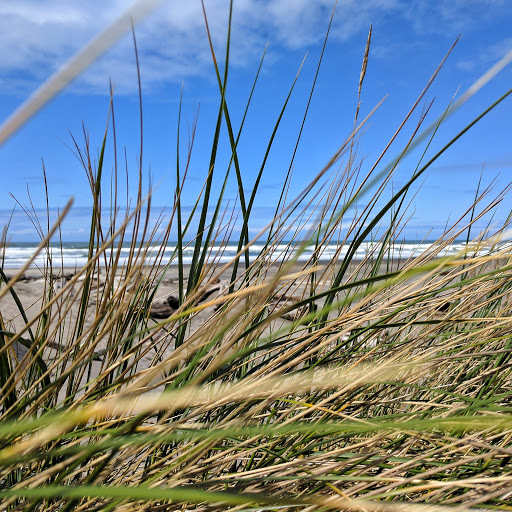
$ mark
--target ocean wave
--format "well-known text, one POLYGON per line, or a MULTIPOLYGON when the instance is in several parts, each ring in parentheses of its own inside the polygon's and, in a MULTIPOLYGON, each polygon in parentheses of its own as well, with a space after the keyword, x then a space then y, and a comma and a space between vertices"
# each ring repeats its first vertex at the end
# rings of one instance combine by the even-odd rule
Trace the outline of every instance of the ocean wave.
MULTIPOLYGON (((249 254, 251 262, 259 258, 277 262, 290 258, 295 258, 299 261, 304 262, 309 260, 314 256, 318 262, 344 258, 349 251, 350 243, 339 245, 333 243, 322 246, 318 249, 312 245, 301 247, 297 242, 289 245, 280 244, 268 247, 261 243, 256 243, 249 248, 249 254)), ((84 266, 88 260, 88 246, 84 244, 65 244, 51 247, 49 251, 44 250, 36 256, 31 267, 45 267, 50 257, 53 266, 59 266, 77 268, 84 266)), ((426 252, 437 251, 436 246, 430 243, 410 241, 397 244, 386 248, 385 256, 394 259, 406 259, 418 256, 426 252)), ((18 268, 24 265, 36 250, 35 244, 13 244, 3 249, 2 259, 4 268, 18 268)), ((162 264, 178 265, 177 243, 171 243, 163 248, 157 245, 139 248, 145 253, 146 264, 153 264, 158 256, 162 264)), ((230 243, 226 245, 215 245, 210 248, 209 262, 214 260, 220 263, 229 263, 237 255, 237 245, 230 243)), ((353 257, 359 260, 364 258, 371 254, 377 255, 381 249, 381 245, 376 242, 364 242, 356 250, 353 257)), ((463 253, 466 246, 465 242, 455 242, 440 250, 438 256, 452 256, 463 253)), ((182 249, 182 262, 189 265, 192 261, 194 248, 192 244, 182 249)), ((129 260, 131 250, 129 246, 121 247, 120 260, 121 265, 129 260)), ((111 255, 108 249, 100 259, 100 265, 104 265, 111 255)))

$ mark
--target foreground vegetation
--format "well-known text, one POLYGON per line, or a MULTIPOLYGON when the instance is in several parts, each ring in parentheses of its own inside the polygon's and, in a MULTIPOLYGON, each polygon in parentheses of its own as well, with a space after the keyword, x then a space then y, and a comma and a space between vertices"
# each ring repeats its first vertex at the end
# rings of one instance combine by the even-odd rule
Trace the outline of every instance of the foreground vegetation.
MULTIPOLYGON (((507 191, 492 197, 489 190, 478 191, 467 212, 421 255, 400 260, 399 241, 406 217, 409 189, 432 163, 475 123, 454 136, 436 156, 420 161, 409 181, 386 202, 382 196, 400 159, 422 142, 427 148, 439 125, 470 96, 449 107, 443 116, 413 138, 387 167, 379 159, 366 177, 359 176, 353 142, 361 124, 356 113, 356 129, 322 171, 295 201, 285 201, 289 175, 273 220, 261 235, 266 247, 250 261, 249 223, 259 181, 272 141, 264 149, 260 174, 250 197, 246 197, 236 149, 241 132, 232 126, 225 92, 229 50, 224 75, 216 67, 221 101, 212 143, 210 170, 193 215, 199 219, 193 234, 180 200, 188 158, 177 157, 174 211, 164 231, 149 226, 150 200, 142 195, 142 168, 136 207, 123 215, 114 202, 110 219, 102 218, 100 205, 117 196, 113 190, 104 191, 103 164, 109 130, 115 130, 113 99, 98 162, 90 156, 88 144, 75 147, 89 178, 94 205, 90 228, 89 263, 63 283, 57 255, 50 243, 68 209, 51 229, 43 230, 39 252, 46 251, 45 287, 38 313, 30 317, 16 294, 18 276, 4 277, 0 297, 11 294, 19 306, 20 319, 0 318, 0 477, 3 510, 277 510, 447 508, 457 505, 509 510, 512 505, 512 417, 510 413, 512 340, 511 293, 512 247, 504 243, 509 223, 479 235, 470 227, 491 213, 507 191), (212 248, 230 237, 233 220, 223 210, 223 196, 211 196, 212 182, 226 180, 232 172, 238 181, 241 225, 238 258, 222 266, 212 248), (178 270, 178 307, 165 319, 155 319, 150 312, 170 268, 162 253, 174 229, 179 234, 172 262, 178 270), (233 156, 224 174, 215 166, 221 125, 228 131, 233 156), (457 256, 444 257, 444 251, 455 239, 467 239, 466 249, 457 256), (378 242, 362 261, 356 259, 357 249, 377 232, 378 242), (219 296, 205 298, 205 291, 221 276, 229 284, 219 296), (338 242, 340 256, 327 262, 318 261, 330 242, 338 242), (182 251, 187 239, 194 248, 192 265, 185 266, 182 251), (317 248, 308 262, 295 260, 306 244, 317 248), (127 262, 120 259, 122 245, 131 247, 127 262), (357 199, 367 205, 361 212, 351 208, 357 199)), ((370 37, 364 56, 359 91, 364 80, 370 37)), ((474 121, 500 103, 510 91, 474 121)))

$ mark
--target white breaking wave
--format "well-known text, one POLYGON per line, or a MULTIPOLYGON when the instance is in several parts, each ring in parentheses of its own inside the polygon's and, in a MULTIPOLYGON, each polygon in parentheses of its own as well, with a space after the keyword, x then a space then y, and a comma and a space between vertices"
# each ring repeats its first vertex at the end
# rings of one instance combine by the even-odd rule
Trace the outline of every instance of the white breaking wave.
MULTIPOLYGON (((315 252, 315 247, 311 245, 304 248, 298 253, 298 244, 290 245, 282 244, 274 246, 270 253, 261 242, 250 247, 249 254, 251 262, 258 258, 264 258, 268 261, 277 262, 290 258, 295 258, 299 261, 307 261, 315 254, 318 262, 330 261, 334 259, 343 259, 349 251, 350 243, 346 243, 341 247, 334 243, 328 244, 315 252)), ((69 243, 62 246, 55 246, 51 248, 50 255, 53 267, 81 268, 87 263, 88 255, 88 248, 86 244, 69 243)), ((426 252, 437 251, 436 246, 430 243, 410 242, 403 242, 386 249, 385 258, 406 259, 418 256, 426 252)), ((36 244, 13 244, 4 249, 2 257, 4 268, 18 268, 24 265, 36 250, 36 244)), ((237 246, 233 244, 222 246, 214 245, 211 250, 209 261, 215 260, 221 263, 227 263, 233 260, 237 252, 237 246)), ((365 242, 359 246, 354 255, 354 259, 360 260, 372 253, 377 256, 381 248, 380 244, 373 242, 365 242)), ((165 247, 161 264, 178 265, 178 258, 175 244, 171 243, 165 247)), ((466 246, 465 242, 456 242, 444 248, 439 252, 438 256, 454 256, 463 252, 466 246)), ((146 264, 152 264, 157 256, 160 249, 156 244, 147 248, 146 264)), ((48 255, 47 251, 42 251, 34 260, 32 267, 43 267, 48 262, 48 255)), ((184 264, 191 264, 194 250, 192 244, 182 250, 184 264)), ((130 247, 122 247, 119 261, 121 265, 129 259, 130 247)), ((100 257, 100 266, 110 257, 110 251, 106 251, 105 256, 100 257)), ((244 262, 245 256, 240 259, 244 262)))

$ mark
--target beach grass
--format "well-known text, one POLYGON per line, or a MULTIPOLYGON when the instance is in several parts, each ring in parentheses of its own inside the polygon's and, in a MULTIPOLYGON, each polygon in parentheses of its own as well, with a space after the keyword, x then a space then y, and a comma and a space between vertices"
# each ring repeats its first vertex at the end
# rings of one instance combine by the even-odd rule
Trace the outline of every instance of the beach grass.
MULTIPOLYGON (((180 155, 180 109, 176 158, 176 183, 172 216, 155 227, 150 224, 151 196, 143 194, 142 134, 135 206, 124 211, 117 202, 117 159, 114 180, 105 179, 104 154, 117 154, 115 131, 115 98, 112 93, 97 161, 87 140, 72 139, 88 178, 93 204, 86 264, 65 279, 54 241, 71 202, 52 227, 43 220, 37 225, 42 241, 34 255, 45 253, 44 279, 36 313, 18 294, 20 278, 31 263, 9 278, 2 269, 0 298, 14 301, 19 314, 11 319, 0 309, 0 494, 3 510, 151 510, 450 510, 458 507, 508 510, 512 507, 511 319, 512 258, 508 222, 478 234, 473 225, 489 217, 508 191, 479 190, 463 216, 447 226, 442 236, 412 258, 401 257, 400 244, 413 185, 446 150, 510 94, 510 90, 449 139, 431 159, 422 156, 407 182, 383 201, 396 166, 420 144, 427 150, 439 127, 500 68, 496 67, 425 129, 420 122, 403 148, 393 155, 387 146, 365 177, 361 176, 354 140, 368 118, 361 121, 357 105, 353 133, 297 197, 287 198, 294 155, 273 217, 258 237, 251 239, 249 227, 258 188, 277 132, 298 77, 294 77, 261 160, 255 183, 246 183, 236 149, 246 120, 234 127, 227 94, 231 12, 222 70, 210 40, 219 91, 218 119, 212 131, 209 171, 192 213, 186 215, 181 197, 191 153, 180 155), (172 273, 177 290, 171 310, 163 318, 154 314, 166 281, 172 273), (232 172, 238 181, 238 212, 225 212, 224 189, 232 172), (234 222, 240 222, 237 256, 228 263, 220 263, 223 244, 234 237, 234 222), (217 165, 221 129, 226 129, 232 157, 226 170, 217 165), (467 242, 459 254, 446 256, 446 248, 461 238, 467 242), (163 256, 173 230, 178 233, 171 261, 163 256), (320 256, 336 242, 338 255, 325 262, 320 256), (192 263, 184 264, 184 246, 193 247, 192 263), (360 258, 361 247, 370 240, 376 243, 360 258), (313 246, 309 260, 298 257, 313 246), (112 215, 101 215, 107 203, 112 215)), ((371 41, 370 28, 359 84, 361 97, 371 41)), ((421 103, 439 68, 413 105, 399 132, 421 103)), ((312 98, 323 52, 310 90, 312 98)), ((252 91, 244 111, 251 108, 252 91)))

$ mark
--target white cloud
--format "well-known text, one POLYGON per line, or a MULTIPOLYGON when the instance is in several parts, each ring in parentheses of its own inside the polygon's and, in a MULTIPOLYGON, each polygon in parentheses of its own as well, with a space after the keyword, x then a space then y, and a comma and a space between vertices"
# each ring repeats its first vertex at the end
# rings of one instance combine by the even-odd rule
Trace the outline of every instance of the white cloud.
POLYGON ((507 0, 473 0, 431 0, 427 1, 421 0, 411 0, 402 3, 404 15, 413 25, 416 31, 420 33, 443 34, 449 29, 451 33, 456 32, 466 33, 476 26, 482 26, 484 22, 497 17, 506 5, 507 0))
MULTIPOLYGON (((73 2, 69 0, 5 0, 0 3, 0 71, 0 90, 26 94, 56 70, 80 48, 116 18, 127 6, 124 0, 73 2)), ((136 29, 144 86, 149 87, 169 82, 179 82, 192 76, 210 75, 211 60, 200 0, 166 2, 136 29)), ((237 0, 234 5, 231 63, 234 67, 252 66, 261 54, 266 41, 270 40, 274 59, 278 59, 284 49, 306 49, 323 39, 333 5, 333 0, 237 0)), ((410 23, 419 31, 434 29, 442 30, 448 25, 467 22, 481 3, 476 0, 461 0, 424 2, 420 0, 343 0, 338 3, 332 35, 339 40, 346 40, 360 32, 367 32, 369 24, 393 15, 410 23)), ((130 35, 124 37, 81 78, 76 89, 106 93, 109 75, 116 83, 117 92, 133 92, 136 88, 133 45, 130 35)), ((228 0, 205 0, 210 29, 219 60, 223 58, 229 4, 228 0)), ((500 7, 502 0, 493 0, 488 5, 500 7)), ((494 9, 486 8, 489 14, 494 9)))
POLYGON ((509 37, 492 44, 480 50, 477 54, 472 56, 472 58, 459 60, 456 65, 460 70, 470 72, 472 71, 481 72, 485 69, 494 64, 502 58, 509 52, 512 51, 512 37, 509 37))

